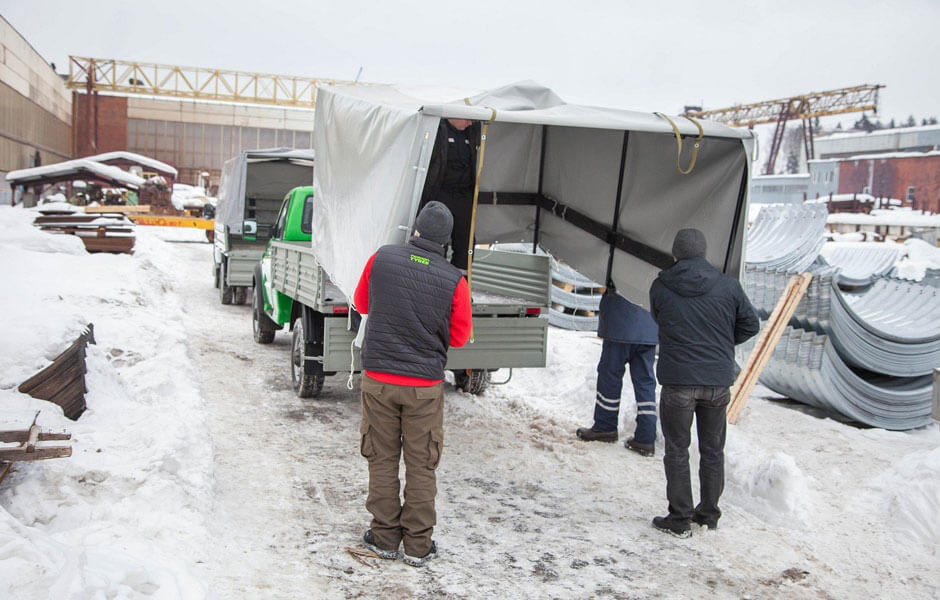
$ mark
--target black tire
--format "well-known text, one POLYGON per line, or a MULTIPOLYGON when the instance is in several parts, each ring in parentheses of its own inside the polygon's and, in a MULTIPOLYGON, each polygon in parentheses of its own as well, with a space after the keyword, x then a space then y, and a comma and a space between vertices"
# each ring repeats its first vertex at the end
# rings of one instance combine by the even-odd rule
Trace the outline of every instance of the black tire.
POLYGON ((473 370, 468 374, 464 371, 455 371, 455 386, 459 389, 471 394, 478 395, 482 394, 487 388, 490 381, 490 373, 485 370, 473 370))
POLYGON ((214 270, 214 288, 218 289, 220 282, 220 265, 214 265, 213 272, 214 270))
POLYGON ((221 304, 226 305, 232 304, 234 297, 234 288, 230 286, 226 285, 225 263, 224 262, 220 265, 219 280, 219 284, 218 286, 220 294, 220 300, 221 304))
POLYGON ((271 320, 263 311, 262 289, 257 285, 253 288, 252 299, 252 319, 253 337, 256 342, 260 344, 269 344, 274 341, 276 328, 271 320))
POLYGON ((233 288, 233 304, 240 305, 244 305, 248 300, 248 292, 249 288, 244 286, 237 286, 233 288))
POLYGON ((302 317, 298 317, 294 322, 291 347, 291 372, 292 386, 296 395, 301 398, 317 397, 322 390, 325 376, 306 373, 309 368, 306 363, 306 344, 302 317))

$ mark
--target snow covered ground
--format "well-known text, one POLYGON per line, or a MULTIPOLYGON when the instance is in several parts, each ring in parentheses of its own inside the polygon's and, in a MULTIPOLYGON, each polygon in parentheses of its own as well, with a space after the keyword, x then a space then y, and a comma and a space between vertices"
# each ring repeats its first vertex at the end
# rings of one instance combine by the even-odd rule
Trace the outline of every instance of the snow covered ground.
MULTIPOLYGON (((726 456, 727 482, 720 528, 681 541, 651 529, 649 519, 666 511, 661 440, 654 460, 642 458, 615 444, 580 443, 573 429, 590 423, 599 340, 591 334, 550 329, 548 367, 514 372, 511 381, 476 398, 448 387, 445 412, 445 452, 438 475, 439 559, 421 570, 400 563, 360 564, 342 549, 356 546, 369 518, 364 508, 367 472, 358 450, 359 395, 345 388, 345 377, 329 377, 321 399, 300 400, 290 392, 286 333, 268 347, 252 343, 248 306, 221 306, 211 282, 211 247, 197 230, 138 228, 135 256, 86 255, 77 239, 40 233, 31 226, 32 211, 3 207, 0 212, 4 329, 0 350, 0 429, 13 429, 40 409, 40 425, 73 432, 73 457, 19 465, 0 487, 0 598, 549 598, 843 598, 850 597, 935 598, 940 596, 940 430, 936 424, 909 433, 854 428, 756 389, 739 423, 730 427, 726 456), (98 345, 88 348, 88 410, 77 423, 66 420, 56 406, 16 393, 15 387, 64 349, 89 321, 94 323, 98 345)), ((621 432, 629 433, 634 412, 628 407, 621 432)))

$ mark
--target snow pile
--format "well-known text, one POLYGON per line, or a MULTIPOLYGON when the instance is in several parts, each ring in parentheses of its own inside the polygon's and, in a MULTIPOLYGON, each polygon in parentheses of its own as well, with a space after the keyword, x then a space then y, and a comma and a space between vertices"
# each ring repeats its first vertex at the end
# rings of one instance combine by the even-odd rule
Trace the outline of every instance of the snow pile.
POLYGON ((904 244, 906 251, 904 255, 898 262, 896 266, 896 273, 899 278, 918 281, 923 279, 928 269, 940 269, 940 248, 919 239, 909 239, 904 244))
POLYGON ((5 366, 0 377, 0 422, 4 429, 24 429, 40 409, 38 423, 46 429, 71 431, 73 455, 66 458, 17 464, 0 489, 0 597, 110 597, 204 598, 205 586, 191 570, 206 552, 204 515, 211 503, 212 459, 203 406, 185 344, 181 302, 164 270, 160 241, 146 234, 139 236, 136 255, 86 254, 78 238, 44 233, 29 225, 36 212, 17 208, 0 208, 0 225, 8 234, 0 238, 0 276, 5 283, 0 309, 9 316, 0 345, 0 360, 5 366), (17 393, 14 387, 43 367, 70 344, 88 322, 94 322, 97 345, 88 346, 86 411, 76 423, 65 419, 57 406, 17 393))
POLYGON ((792 456, 780 451, 770 452, 752 442, 733 427, 729 427, 725 451, 725 466, 727 498, 743 508, 769 522, 779 525, 804 527, 810 525, 811 503, 811 483, 801 470, 792 456))
POLYGON ((175 183, 173 189, 171 200, 174 206, 178 210, 183 210, 186 208, 200 208, 205 206, 209 201, 208 197, 204 188, 185 184, 175 183))
POLYGON ((900 459, 892 468, 876 477, 870 483, 872 488, 881 492, 889 499, 887 511, 893 529, 899 539, 916 539, 932 550, 933 555, 940 555, 940 520, 936 519, 940 511, 940 447, 927 451, 920 451, 909 454, 900 459))

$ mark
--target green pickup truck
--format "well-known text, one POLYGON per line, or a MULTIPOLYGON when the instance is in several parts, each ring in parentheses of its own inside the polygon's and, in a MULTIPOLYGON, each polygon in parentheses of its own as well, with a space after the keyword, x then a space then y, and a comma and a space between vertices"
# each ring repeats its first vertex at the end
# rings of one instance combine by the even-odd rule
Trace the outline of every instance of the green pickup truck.
MULTIPOLYGON (((292 333, 290 364, 293 389, 299 397, 314 397, 320 394, 326 375, 360 370, 359 350, 352 344, 356 336, 347 298, 330 280, 318 261, 311 243, 311 228, 314 198, 311 185, 292 189, 284 199, 265 251, 253 274, 252 313, 253 337, 258 344, 272 343, 277 332, 287 325, 292 333)), ((471 393, 482 394, 489 382, 489 373, 500 368, 545 367, 548 320, 539 316, 547 313, 550 300, 551 275, 549 257, 479 248, 475 255, 471 293, 474 335, 470 344, 449 350, 446 368, 454 372, 456 386, 471 393)))

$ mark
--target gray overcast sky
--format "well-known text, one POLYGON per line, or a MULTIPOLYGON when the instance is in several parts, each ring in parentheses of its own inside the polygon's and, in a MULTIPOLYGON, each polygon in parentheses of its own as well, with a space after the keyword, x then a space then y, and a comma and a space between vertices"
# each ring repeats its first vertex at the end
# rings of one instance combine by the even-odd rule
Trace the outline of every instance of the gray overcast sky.
POLYGON ((940 52, 940 0, 903 0, 876 2, 839 0, 733 1, 497 1, 454 2, 441 0, 247 1, 204 2, 171 0, 136 2, 125 0, 0 0, 0 12, 44 57, 66 72, 68 54, 283 74, 353 79, 361 65, 363 81, 456 86, 481 89, 529 78, 551 87, 568 101, 652 111, 679 112, 684 104, 704 103, 707 109, 865 83, 883 83, 881 113, 886 119, 940 115, 940 80, 937 63, 940 52))

